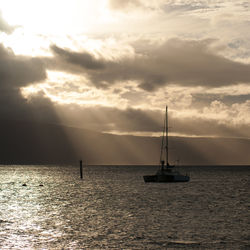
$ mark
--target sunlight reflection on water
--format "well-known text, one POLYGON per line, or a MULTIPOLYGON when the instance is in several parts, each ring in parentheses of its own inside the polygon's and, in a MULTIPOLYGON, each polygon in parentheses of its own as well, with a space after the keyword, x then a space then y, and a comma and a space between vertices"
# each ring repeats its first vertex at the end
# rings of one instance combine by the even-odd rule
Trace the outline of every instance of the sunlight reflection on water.
POLYGON ((152 167, 143 167, 89 166, 84 168, 84 180, 79 180, 79 172, 77 167, 36 166, 0 166, 0 173, 0 227, 0 249, 7 249, 45 249, 114 248, 136 249, 189 248, 236 249, 250 246, 249 235, 248 215, 250 167, 239 167, 237 171, 231 168, 190 168, 192 180, 188 183, 155 184, 143 183, 142 175, 152 173, 156 169, 152 167), (22 186, 25 182, 28 186, 22 186))

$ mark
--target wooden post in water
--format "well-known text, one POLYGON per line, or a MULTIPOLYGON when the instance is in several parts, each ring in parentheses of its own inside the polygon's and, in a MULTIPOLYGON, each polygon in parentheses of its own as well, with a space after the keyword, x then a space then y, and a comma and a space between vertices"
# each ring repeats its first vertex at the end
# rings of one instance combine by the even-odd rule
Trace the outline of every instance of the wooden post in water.
POLYGON ((82 160, 80 160, 80 178, 83 179, 82 165, 82 160))

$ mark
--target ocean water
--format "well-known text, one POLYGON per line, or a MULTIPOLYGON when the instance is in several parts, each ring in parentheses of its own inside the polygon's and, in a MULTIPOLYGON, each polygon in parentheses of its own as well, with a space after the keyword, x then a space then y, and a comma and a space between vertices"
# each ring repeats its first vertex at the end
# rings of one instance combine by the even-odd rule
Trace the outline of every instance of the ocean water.
POLYGON ((244 166, 229 167, 224 166, 196 167, 182 167, 181 171, 190 173, 191 181, 187 183, 144 183, 142 175, 155 173, 157 167, 149 166, 83 166, 84 179, 80 180, 78 166, 2 166, 0 168, 0 249, 250 249, 250 167, 244 166))

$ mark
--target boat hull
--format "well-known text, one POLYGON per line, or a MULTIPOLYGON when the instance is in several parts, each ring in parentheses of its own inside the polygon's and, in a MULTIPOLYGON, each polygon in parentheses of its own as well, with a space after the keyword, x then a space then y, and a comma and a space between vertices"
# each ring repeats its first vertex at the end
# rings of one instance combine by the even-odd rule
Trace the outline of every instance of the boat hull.
POLYGON ((145 182, 188 182, 190 178, 188 177, 190 176, 180 175, 145 175, 147 176, 143 176, 145 182))

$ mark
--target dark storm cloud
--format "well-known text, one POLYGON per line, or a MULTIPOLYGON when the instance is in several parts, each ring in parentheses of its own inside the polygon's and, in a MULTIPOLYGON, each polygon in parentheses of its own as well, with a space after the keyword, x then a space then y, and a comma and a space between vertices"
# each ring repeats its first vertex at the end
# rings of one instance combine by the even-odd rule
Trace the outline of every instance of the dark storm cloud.
POLYGON ((53 162, 57 156, 60 160, 67 158, 68 154, 74 154, 71 145, 66 136, 62 128, 53 128, 43 123, 59 123, 57 116, 54 110, 53 104, 49 98, 46 98, 43 92, 38 93, 29 101, 24 98, 19 89, 31 83, 47 79, 45 69, 40 59, 15 55, 12 51, 0 46, 0 139, 1 164, 7 162, 13 164, 30 163, 53 162))
POLYGON ((151 91, 171 83, 178 84, 184 86, 196 86, 217 87, 236 84, 241 82, 250 83, 250 65, 233 61, 222 56, 212 50, 211 46, 212 40, 200 40, 202 41, 190 40, 171 39, 160 45, 154 45, 142 41, 142 46, 139 45, 139 41, 137 41, 135 49, 135 57, 131 58, 125 58, 115 61, 111 61, 103 59, 95 59, 91 54, 85 53, 78 53, 63 49, 56 46, 52 46, 52 50, 56 56, 57 64, 52 66, 69 71, 80 73, 88 75, 94 85, 98 87, 106 86, 114 83, 118 81, 135 80, 139 82, 139 86, 147 91, 151 91), (142 50, 140 47, 147 48, 142 50))
POLYGON ((8 34, 12 33, 16 27, 14 26, 9 25, 4 19, 3 19, 1 11, 0 12, 0 31, 4 32, 8 34))
POLYGON ((51 49, 55 55, 60 57, 67 62, 88 69, 103 69, 105 65, 103 64, 105 63, 100 60, 95 59, 92 55, 86 52, 85 53, 81 53, 69 51, 65 49, 60 48, 57 46, 52 44, 51 49))
POLYGON ((0 89, 8 89, 6 90, 14 89, 25 86, 31 83, 43 80, 46 78, 46 74, 44 66, 40 59, 21 56, 16 56, 12 50, 6 48, 0 44, 0 89))
POLYGON ((32 119, 33 116, 39 116, 41 120, 43 117, 51 117, 52 108, 51 108, 52 104, 50 100, 44 97, 41 93, 36 96, 36 101, 32 103, 28 103, 22 95, 21 96, 20 88, 32 83, 44 80, 46 79, 46 72, 43 64, 40 59, 15 55, 12 50, 6 48, 2 45, 0 45, 0 119, 32 119))

